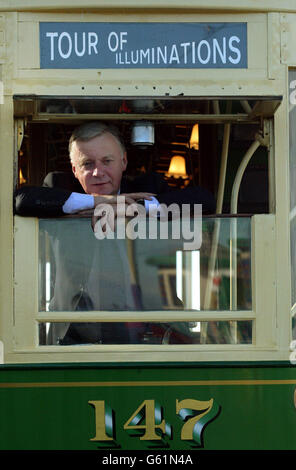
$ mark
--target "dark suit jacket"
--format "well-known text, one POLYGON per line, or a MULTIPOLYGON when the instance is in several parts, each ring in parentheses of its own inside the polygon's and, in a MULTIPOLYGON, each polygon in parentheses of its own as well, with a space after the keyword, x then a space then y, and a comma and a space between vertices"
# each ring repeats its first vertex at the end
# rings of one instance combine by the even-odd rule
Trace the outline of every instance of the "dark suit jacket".
MULTIPOLYGON (((25 186, 15 191, 14 208, 15 214, 23 216, 48 217, 56 217, 64 215, 62 207, 73 191, 77 192, 84 193, 82 188, 78 181, 71 173, 61 172, 51 172, 45 179, 42 187, 25 186)), ((215 200, 212 194, 208 191, 200 187, 191 187, 179 190, 171 190, 158 174, 152 173, 137 177, 134 181, 123 176, 121 187, 121 193, 142 192, 150 192, 155 194, 159 202, 168 205, 175 203, 179 205, 186 204, 202 204, 202 208, 203 214, 215 213, 215 200)))

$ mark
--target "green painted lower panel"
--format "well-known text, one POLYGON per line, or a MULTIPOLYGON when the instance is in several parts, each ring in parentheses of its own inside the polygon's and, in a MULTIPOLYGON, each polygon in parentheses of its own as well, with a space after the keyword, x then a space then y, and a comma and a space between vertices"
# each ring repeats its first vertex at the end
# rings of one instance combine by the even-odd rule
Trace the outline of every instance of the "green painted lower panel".
POLYGON ((291 365, 242 365, 208 366, 176 364, 119 366, 93 365, 0 367, 0 450, 95 450, 99 449, 146 450, 152 449, 189 450, 197 449, 214 450, 296 450, 296 413, 294 401, 296 382, 296 368, 291 365))

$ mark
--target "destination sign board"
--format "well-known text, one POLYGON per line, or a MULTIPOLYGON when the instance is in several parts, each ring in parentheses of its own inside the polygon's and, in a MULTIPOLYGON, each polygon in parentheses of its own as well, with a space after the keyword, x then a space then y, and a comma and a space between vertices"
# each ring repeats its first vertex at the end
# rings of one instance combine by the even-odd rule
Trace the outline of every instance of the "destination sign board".
POLYGON ((45 69, 156 69, 164 68, 177 69, 223 68, 247 68, 247 23, 111 23, 89 22, 40 22, 40 68, 45 69))

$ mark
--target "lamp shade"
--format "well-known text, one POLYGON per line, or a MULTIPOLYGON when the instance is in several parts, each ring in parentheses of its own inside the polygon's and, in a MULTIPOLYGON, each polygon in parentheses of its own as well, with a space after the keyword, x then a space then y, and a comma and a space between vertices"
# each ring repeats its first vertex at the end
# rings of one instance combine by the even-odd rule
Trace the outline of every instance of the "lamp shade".
POLYGON ((186 172, 186 165, 184 156, 180 156, 176 155, 178 156, 173 156, 171 160, 168 172, 167 171, 166 176, 171 177, 180 178, 178 177, 185 178, 183 179, 188 178, 188 176, 186 172))
POLYGON ((200 149, 199 148, 199 125, 197 124, 195 124, 192 129, 189 145, 190 145, 190 148, 194 148, 196 150, 200 149))
POLYGON ((19 183, 22 184, 26 183, 26 180, 23 175, 22 170, 20 167, 19 172, 19 183))

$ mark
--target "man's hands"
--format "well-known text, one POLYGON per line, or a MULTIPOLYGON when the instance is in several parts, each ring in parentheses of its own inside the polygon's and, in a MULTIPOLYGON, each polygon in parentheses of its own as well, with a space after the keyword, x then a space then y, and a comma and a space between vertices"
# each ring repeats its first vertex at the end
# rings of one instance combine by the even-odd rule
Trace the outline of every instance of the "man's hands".
POLYGON ((103 203, 104 204, 111 204, 112 206, 116 206, 123 196, 125 199, 125 204, 128 205, 136 203, 140 200, 146 199, 147 200, 151 200, 153 196, 155 196, 156 195, 151 193, 145 192, 140 192, 136 193, 123 193, 119 195, 102 195, 94 196, 94 203, 95 207, 99 204, 103 203))
POLYGON ((92 227, 95 231, 95 226, 98 220, 100 221, 101 227, 105 232, 107 224, 113 232, 115 229, 116 216, 125 216, 128 207, 132 205, 134 209, 138 209, 138 213, 144 210, 143 206, 138 204, 140 200, 151 200, 155 194, 144 192, 137 193, 123 193, 119 195, 104 195, 94 196, 95 208, 92 215, 92 227))

